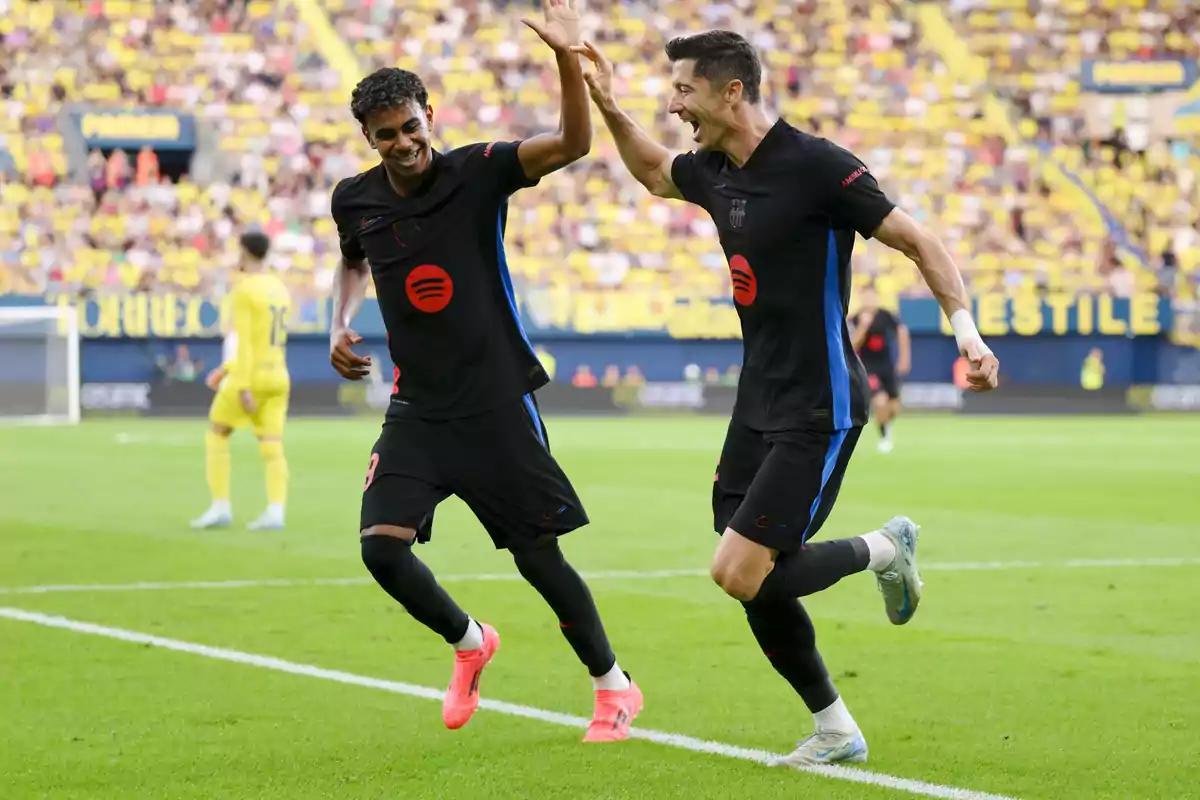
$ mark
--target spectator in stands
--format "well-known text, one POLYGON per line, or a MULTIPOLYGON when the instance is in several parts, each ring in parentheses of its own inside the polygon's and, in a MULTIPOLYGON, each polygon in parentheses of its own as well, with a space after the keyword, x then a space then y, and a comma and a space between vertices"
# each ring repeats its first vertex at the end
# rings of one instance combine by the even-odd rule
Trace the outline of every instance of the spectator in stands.
POLYGON ((572 379, 572 385, 578 388, 594 388, 599 384, 590 366, 586 364, 582 364, 577 366, 575 373, 572 379))
POLYGON ((176 348, 174 357, 169 357, 163 353, 156 357, 156 364, 164 381, 193 382, 203 373, 204 362, 200 360, 192 360, 187 344, 179 344, 176 348))
POLYGON ((0 182, 19 179, 20 173, 15 160, 7 147, 7 138, 0 134, 0 182))
POLYGON ((123 190, 131 181, 131 170, 128 155, 123 149, 118 148, 113 150, 107 161, 106 174, 106 185, 109 190, 118 191, 123 190))
POLYGON ((30 150, 28 158, 28 178, 31 185, 50 188, 57 184, 58 178, 50 154, 40 147, 33 146, 30 150))
POLYGON ((630 364, 627 368, 621 383, 627 386, 641 386, 646 384, 646 379, 639 366, 630 364))
MULTIPOLYGON (((961 38, 990 64, 989 85, 1012 99, 1013 120, 1102 201, 1150 263, 1124 251, 1129 268, 1099 267, 1105 231, 1093 209, 1043 168, 1033 149, 999 134, 982 116, 982 97, 942 63, 909 18, 910 4, 870 0, 793 0, 783 14, 774 1, 753 5, 765 22, 745 22, 738 3, 622 1, 621 26, 596 32, 620 60, 619 80, 639 120, 675 149, 688 150, 684 129, 663 113, 663 31, 748 24, 767 66, 764 99, 788 119, 820 120, 819 134, 864 153, 882 186, 954 242, 972 291, 1133 291, 1139 284, 1194 295, 1199 257, 1200 139, 1179 135, 1156 151, 1157 132, 1131 108, 1085 114, 1077 77, 1082 57, 1200 56, 1194 2, 1157 0, 1148 8, 1089 0, 1083 3, 999 4, 997 0, 953 0, 946 9, 961 38), (1161 256, 1169 240, 1181 279, 1172 280, 1161 256), (1085 147, 1097 155, 1089 168, 1080 150, 1085 147)), ((184 292, 221 293, 222 218, 236 225, 252 222, 278 235, 278 265, 299 303, 327 296, 337 256, 327 218, 329 187, 366 164, 370 153, 345 114, 338 70, 320 56, 317 39, 292 4, 205 1, 194 3, 87 3, 75 14, 61 3, 19 4, 5 13, 6 33, 0 47, 0 163, 0 233, 59 234, 54 257, 23 265, 0 261, 4 288, 54 285, 120 291, 150 285, 184 292), (90 154, 85 165, 68 164, 57 121, 64 102, 118 107, 155 106, 188 111, 219 138, 212 175, 155 183, 149 154, 90 154), (71 166, 84 186, 60 187, 71 166), (134 249, 148 253, 154 269, 135 263, 134 249), (148 209, 126 205, 125 197, 139 197, 148 209)), ((601 331, 662 327, 677 303, 729 302, 729 275, 706 213, 649 197, 619 168, 611 139, 599 134, 591 158, 514 197, 509 216, 510 267, 517 290, 538 324, 601 331)), ((478 130, 502 123, 519 134, 556 124, 554 70, 523 57, 517 42, 528 0, 432 5, 391 0, 344 0, 320 7, 356 55, 355 75, 398 61, 439 74, 431 90, 440 109, 439 147, 477 140, 478 130)), ((926 291, 908 260, 869 243, 855 250, 853 268, 899 297, 926 291)), ((610 3, 598 0, 585 11, 585 27, 595 30, 610 3)))
POLYGON ((600 385, 606 388, 613 388, 619 386, 622 382, 620 369, 618 365, 610 364, 605 369, 600 380, 600 385))
POLYGON ((1105 368, 1103 360, 1103 351, 1099 348, 1092 348, 1083 362, 1081 369, 1080 382, 1083 389, 1090 391, 1096 391, 1103 387, 1105 368))
POLYGON ((148 144, 143 146, 139 152, 136 163, 136 185, 141 186, 147 186, 153 184, 158 184, 160 180, 159 161, 153 148, 148 144))
POLYGON ((108 187, 107 170, 107 163, 100 150, 95 148, 90 151, 87 162, 87 172, 89 184, 94 196, 96 204, 99 204, 108 187))
POLYGON ((539 360, 551 381, 555 380, 557 362, 555 357, 546 349, 543 346, 539 345, 534 348, 535 354, 539 360))

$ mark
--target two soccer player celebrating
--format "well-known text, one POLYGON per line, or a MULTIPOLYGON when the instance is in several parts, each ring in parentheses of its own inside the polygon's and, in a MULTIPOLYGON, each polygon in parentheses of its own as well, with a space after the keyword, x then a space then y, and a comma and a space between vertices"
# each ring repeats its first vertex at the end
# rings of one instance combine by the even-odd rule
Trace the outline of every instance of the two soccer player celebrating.
POLYGON ((441 154, 429 145, 433 114, 420 78, 401 69, 382 69, 363 80, 352 95, 351 109, 382 163, 338 185, 331 201, 344 255, 336 283, 330 360, 343 377, 361 380, 371 365, 351 349, 360 339, 349 327, 373 276, 395 366, 395 387, 382 432, 371 454, 361 506, 362 558, 382 588, 456 649, 455 668, 443 706, 444 723, 455 729, 466 723, 478 705, 479 676, 500 645, 499 635, 458 608, 412 551, 412 544, 429 540, 435 506, 451 493, 461 497, 557 614, 565 637, 595 680, 596 705, 587 741, 624 740, 643 695, 618 666, 587 588, 559 551, 556 538, 588 522, 578 496, 552 456, 533 393, 548 381, 520 324, 503 250, 507 196, 589 153, 591 138, 587 91, 612 132, 626 167, 653 195, 695 202, 714 218, 730 266, 745 350, 738 395, 713 487, 714 529, 722 535, 712 565, 713 580, 744 606, 751 629, 774 668, 794 687, 814 716, 816 730, 781 765, 865 761, 868 747, 816 650, 813 623, 798 599, 867 569, 874 572, 891 622, 904 625, 918 609, 922 586, 916 565, 917 525, 901 516, 858 538, 812 542, 833 507, 847 465, 868 415, 868 382, 846 326, 854 232, 874 237, 913 258, 951 320, 961 352, 972 361, 971 387, 980 392, 996 387, 998 362, 976 332, 959 272, 939 240, 890 203, 864 165, 849 152, 767 116, 760 103, 761 65, 744 37, 719 31, 671 40, 666 49, 673 66, 670 112, 692 126, 696 151, 675 155, 653 140, 619 109, 612 90, 613 65, 595 46, 579 41, 578 16, 567 0, 545 0, 545 22, 526 21, 556 54, 561 78, 561 129, 520 141, 470 145, 441 154), (595 65, 585 76, 577 55, 595 65))

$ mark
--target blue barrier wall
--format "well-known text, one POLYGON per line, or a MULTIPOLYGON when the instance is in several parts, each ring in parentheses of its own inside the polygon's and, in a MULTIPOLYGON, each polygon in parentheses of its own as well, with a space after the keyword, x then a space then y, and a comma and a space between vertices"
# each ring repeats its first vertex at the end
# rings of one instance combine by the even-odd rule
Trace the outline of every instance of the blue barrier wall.
MULTIPOLYGON (((1200 383, 1200 351, 1171 344, 1166 336, 1172 325, 1170 303, 1147 293, 1128 300, 1105 297, 1054 295, 1014 300, 994 294, 972 299, 972 309, 979 327, 1001 359, 1006 383, 1030 385, 1078 385, 1080 368, 1087 353, 1097 347, 1104 353, 1107 385, 1200 383)), ((205 299, 170 294, 110 296, 84 301, 80 306, 83 381, 147 381, 157 375, 156 357, 168 355, 182 342, 209 368, 219 363, 221 306, 205 299)), ((568 380, 579 365, 586 364, 599 375, 608 366, 638 366, 649 381, 679 380, 687 364, 724 371, 741 361, 741 341, 733 339, 672 339, 663 328, 583 336, 578 332, 536 326, 523 307, 522 317, 531 339, 549 350, 557 361, 557 380, 568 380)), ((902 300, 899 313, 913 333, 913 369, 909 380, 925 382, 949 381, 957 354, 944 317, 933 299, 902 300)), ((289 365, 297 382, 334 381, 327 357, 328 301, 300 303, 290 322, 289 365)), ((369 300, 353 324, 366 341, 361 349, 373 353, 390 374, 378 304, 369 300)), ((69 305, 75 299, 0 297, 0 305, 42 303, 69 305)), ((736 313, 715 302, 709 306, 715 314, 736 313)))
MULTIPOLYGON (((1156 336, 1169 332, 1172 319, 1170 301, 1147 292, 1127 299, 1061 294, 1013 299, 998 294, 972 298, 972 311, 982 334, 988 337, 1065 335, 1156 336)), ((46 304, 79 307, 81 334, 86 338, 141 338, 214 337, 220 335, 222 305, 201 297, 167 294, 108 295, 79 302, 75 297, 26 297, 0 296, 0 304, 46 304)), ((540 326, 524 303, 519 304, 522 323, 531 336, 561 339, 596 335, 633 336, 670 340, 671 321, 686 309, 702 309, 715 324, 680 339, 726 337, 725 331, 738 331, 736 313, 730 301, 680 300, 664 314, 647 318, 643 326, 631 330, 578 332, 574 330, 540 326)), ((949 333, 948 323, 934 299, 901 299, 898 313, 914 334, 949 333)), ((330 327, 330 300, 298 302, 287 325, 293 334, 323 334, 330 327)), ((355 331, 365 337, 386 335, 376 300, 367 299, 354 322, 355 331)))
MULTIPOLYGON (((1107 385, 1200 383, 1200 351, 1171 344, 1163 337, 1062 336, 1028 337, 990 337, 989 342, 1001 360, 1006 383, 1032 385, 1077 385, 1083 359, 1093 347, 1104 351, 1107 385)), ((679 380, 687 364, 724 371, 731 365, 741 363, 742 343, 738 340, 663 340, 613 337, 565 338, 535 337, 535 342, 548 350, 557 361, 556 380, 569 380, 578 365, 587 364, 598 374, 611 363, 623 369, 636 364, 649 380, 679 380)), ((154 379, 156 356, 172 354, 177 344, 187 344, 192 358, 204 360, 206 369, 219 363, 221 352, 219 340, 176 339, 92 339, 82 342, 81 367, 83 381, 145 381, 154 379)), ((910 380, 924 382, 949 382, 957 352, 952 338, 928 334, 913 336, 913 366, 910 380)), ((328 363, 328 346, 326 337, 298 337, 289 344, 288 359, 294 380, 306 382, 333 381, 336 377, 328 363)), ((371 337, 356 349, 375 356, 387 374, 391 371, 384 339, 371 337)))

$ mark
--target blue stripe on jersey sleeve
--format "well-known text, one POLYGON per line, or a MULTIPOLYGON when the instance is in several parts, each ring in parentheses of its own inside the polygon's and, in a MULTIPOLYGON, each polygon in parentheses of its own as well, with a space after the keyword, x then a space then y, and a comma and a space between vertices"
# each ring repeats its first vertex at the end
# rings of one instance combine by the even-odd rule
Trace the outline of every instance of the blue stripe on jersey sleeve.
POLYGON ((832 400, 833 427, 837 430, 843 430, 851 427, 849 370, 846 358, 843 333, 845 324, 840 286, 840 268, 837 245, 834 230, 830 227, 828 235, 826 269, 823 296, 823 306, 832 400))
POLYGON ((533 351, 532 345, 523 327, 515 298, 515 294, 509 268, 507 262, 504 244, 504 227, 503 223, 504 209, 502 208, 497 217, 496 239, 497 259, 500 277, 505 291, 510 309, 517 329, 529 350, 533 351))
POLYGON ((832 433, 823 465, 820 488, 810 507, 810 518, 801 538, 802 545, 807 540, 821 504, 826 487, 839 459, 842 447, 849 432, 843 428, 832 433))

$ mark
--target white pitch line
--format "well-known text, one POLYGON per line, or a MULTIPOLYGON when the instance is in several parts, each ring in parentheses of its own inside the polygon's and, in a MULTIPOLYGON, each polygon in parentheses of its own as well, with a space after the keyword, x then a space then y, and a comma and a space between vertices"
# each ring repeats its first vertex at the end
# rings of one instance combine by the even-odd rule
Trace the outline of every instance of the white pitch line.
MULTIPOLYGON (((363 577, 278 579, 252 579, 166 582, 149 581, 120 584, 61 584, 0 587, 0 595, 205 589, 278 588, 314 586, 345 586, 371 584, 373 579, 363 577)), ((962 572, 1052 568, 1069 569, 1092 568, 1149 568, 1200 565, 1200 558, 1166 558, 1089 560, 1077 559, 1060 562, 1018 561, 921 563, 921 570, 927 572, 962 572)), ((642 571, 598 571, 580 573, 585 580, 647 580, 681 577, 707 577, 709 572, 700 568, 642 571)), ((440 582, 517 582, 525 580, 518 572, 506 573, 458 574, 438 575, 440 582)))
MULTIPOLYGON (((196 589, 280 588, 311 586, 336 586, 372 584, 373 578, 363 577, 326 578, 218 580, 214 581, 142 582, 120 584, 70 584, 0 587, 0 594, 28 594, 145 591, 196 589)), ((584 580, 624 579, 640 580, 676 577, 689 577, 708 576, 708 572, 702 569, 648 571, 602 571, 580 573, 584 580)), ((455 574, 437 575, 439 582, 519 582, 525 580, 518 572, 508 573, 455 574)))
MULTIPOLYGON (((441 700, 444 691, 428 687, 370 677, 239 651, 172 639, 125 629, 100 625, 8 607, 0 607, 0 617, 80 633, 88 634, 286 673, 432 700, 441 700)), ((1018 800, 1011 797, 981 792, 841 766, 803 767, 804 772, 824 777, 885 788, 918 795, 949 800, 1018 800)), ((631 737, 694 752, 716 755, 767 765, 778 756, 770 752, 699 739, 685 735, 646 729, 631 729, 631 737)), ((586 729, 589 719, 518 704, 482 699, 479 708, 576 729, 586 729)))

